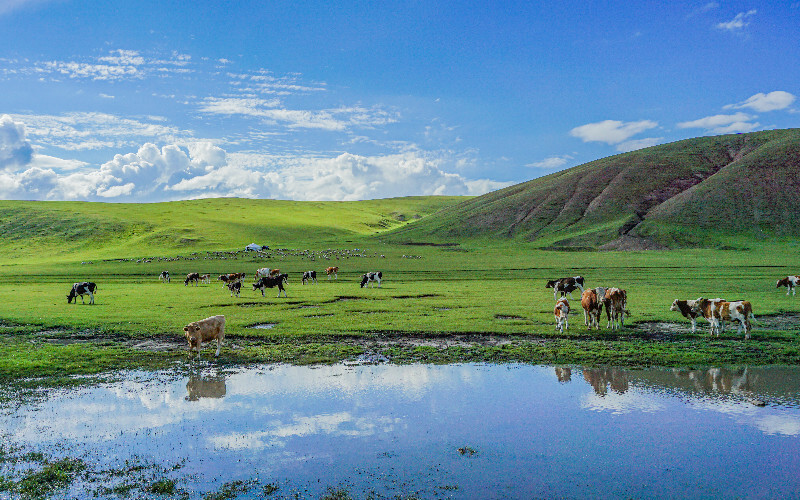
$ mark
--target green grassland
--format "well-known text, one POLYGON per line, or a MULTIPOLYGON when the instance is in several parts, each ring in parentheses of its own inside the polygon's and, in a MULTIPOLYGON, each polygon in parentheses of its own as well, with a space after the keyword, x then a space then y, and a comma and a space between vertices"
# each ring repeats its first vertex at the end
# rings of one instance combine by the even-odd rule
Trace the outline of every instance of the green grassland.
MULTIPOLYGON (((800 254, 794 242, 748 241, 749 250, 693 250, 618 252, 566 252, 539 250, 526 241, 467 238, 438 246, 425 241, 391 243, 390 231, 461 199, 416 198, 337 204, 239 200, 215 200, 143 205, 1 202, 0 210, 20 220, 2 220, 0 275, 0 374, 7 378, 99 373, 121 367, 162 365, 189 358, 181 330, 188 322, 218 314, 225 314, 227 342, 218 362, 331 362, 365 354, 384 356, 394 362, 509 361, 634 365, 677 365, 800 362, 800 298, 787 297, 784 289, 775 289, 775 279, 800 270, 800 254), (587 331, 576 292, 569 330, 560 335, 554 330, 552 290, 543 288, 547 279, 582 274, 588 286, 620 286, 628 291, 631 316, 623 330, 587 331), (748 342, 729 327, 720 338, 708 338, 704 322, 696 334, 690 334, 687 321, 668 309, 673 299, 700 296, 750 300, 759 319, 748 342), (182 276, 194 272, 217 274, 248 272, 240 297, 234 297, 218 282, 184 287, 182 276), (263 266, 289 272, 288 297, 278 297, 276 288, 264 295, 250 287, 253 272, 263 266), (67 304, 66 296, 73 282, 86 280, 98 283, 95 305, 67 304), (378 270, 384 273, 382 288, 359 288, 361 273, 378 270), (240 251, 250 241, 269 244, 271 251, 257 254, 240 251), (302 271, 317 270, 317 284, 300 284, 302 271), (177 233, 183 227, 188 243, 152 236, 177 233), (327 280, 323 270, 333 264, 341 269, 337 280, 327 280), (75 221, 99 221, 96 231, 90 224, 69 231, 75 221), (157 275, 164 269, 173 275, 172 283, 160 283, 157 275)), ((212 357, 211 347, 205 348, 204 359, 212 357)))

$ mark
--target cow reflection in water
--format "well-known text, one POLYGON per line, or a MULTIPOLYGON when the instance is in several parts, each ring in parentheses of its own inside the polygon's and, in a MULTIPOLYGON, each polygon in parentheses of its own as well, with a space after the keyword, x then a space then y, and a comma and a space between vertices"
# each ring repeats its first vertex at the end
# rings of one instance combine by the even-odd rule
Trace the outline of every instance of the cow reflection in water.
POLYGON ((559 382, 564 383, 571 381, 571 368, 567 367, 555 367, 555 373, 557 378, 559 382))
POLYGON ((191 401, 197 401, 201 398, 223 398, 226 394, 226 385, 224 376, 220 374, 205 376, 196 373, 190 375, 189 380, 186 385, 187 393, 186 400, 191 401))
POLYGON ((623 394, 629 389, 628 373, 624 370, 612 368, 601 368, 597 369, 584 369, 583 372, 584 379, 592 386, 596 394, 602 396, 607 395, 609 386, 615 392, 619 394, 623 394))

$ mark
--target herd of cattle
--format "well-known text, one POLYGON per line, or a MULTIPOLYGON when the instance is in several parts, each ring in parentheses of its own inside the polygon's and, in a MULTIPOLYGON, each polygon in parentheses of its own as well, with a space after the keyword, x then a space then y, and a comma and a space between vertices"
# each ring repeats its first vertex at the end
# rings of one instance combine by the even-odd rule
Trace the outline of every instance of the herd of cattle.
MULTIPOLYGON (((547 281, 545 288, 553 288, 556 302, 554 310, 556 329, 562 333, 569 327, 570 300, 574 291, 580 290, 585 325, 590 331, 593 327, 600 330, 599 322, 604 307, 608 323, 607 328, 614 330, 624 327, 625 316, 630 314, 627 305, 627 291, 616 287, 599 287, 587 289, 582 275, 547 281)), ((721 298, 710 299, 702 297, 692 300, 675 299, 669 310, 678 312, 691 321, 691 331, 695 334, 698 317, 704 318, 710 324, 710 334, 719 336, 724 328, 724 322, 738 323, 737 334, 745 333, 745 339, 750 339, 751 321, 755 319, 750 301, 745 300, 727 301, 721 298)), ((224 337, 225 317, 220 315, 190 323, 183 329, 191 350, 196 349, 199 354, 202 343, 217 340, 217 357, 224 337)), ((263 268, 256 271, 253 291, 260 290, 263 296, 266 288, 278 288, 278 296, 288 296, 283 285, 288 281, 288 274, 276 269, 263 268)), ((89 295, 89 304, 94 304, 94 294, 97 290, 97 284, 90 282, 80 282, 73 285, 67 297, 69 304, 80 296, 83 304, 85 295, 89 295)), ((218 279, 231 291, 231 295, 239 296, 246 273, 221 274, 218 279)), ((794 275, 777 280, 776 288, 787 287, 787 295, 795 295, 800 276, 794 275)), ((371 272, 361 275, 360 287, 381 285, 382 272, 371 272)), ((184 286, 201 282, 210 283, 210 275, 193 272, 186 275, 184 286)), ((312 270, 303 272, 302 285, 316 283, 318 274, 312 270)), ((338 279, 339 267, 329 267, 325 270, 328 279, 338 279)), ((170 282, 169 271, 163 271, 158 278, 165 282, 170 282)))
MULTIPOLYGON (((544 287, 554 289, 556 329, 563 333, 564 329, 569 327, 568 320, 570 305, 566 296, 572 297, 571 293, 576 290, 581 290, 581 304, 584 315, 584 322, 588 329, 599 328, 599 318, 605 306, 609 329, 613 330, 624 326, 625 315, 631 315, 627 308, 627 292, 619 288, 597 287, 593 289, 585 289, 583 276, 575 276, 548 281, 544 287)), ((691 331, 695 334, 697 317, 703 317, 710 324, 710 334, 718 337, 724 328, 724 320, 737 324, 737 334, 745 333, 745 339, 750 339, 751 321, 755 319, 750 301, 744 300, 728 301, 721 298, 711 299, 700 297, 693 300, 674 300, 669 310, 678 312, 691 321, 691 331)), ((800 275, 783 277, 777 281, 776 288, 787 287, 787 294, 796 295, 796 288, 800 282, 800 275)))

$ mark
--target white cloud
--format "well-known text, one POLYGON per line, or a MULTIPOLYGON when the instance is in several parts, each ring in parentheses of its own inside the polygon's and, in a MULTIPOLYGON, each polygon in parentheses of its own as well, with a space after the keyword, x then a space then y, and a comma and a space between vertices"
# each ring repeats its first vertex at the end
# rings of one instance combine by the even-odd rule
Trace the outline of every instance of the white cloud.
POLYGON ((663 140, 663 137, 654 138, 645 138, 634 140, 626 141, 617 145, 616 150, 622 152, 628 152, 632 151, 657 145, 663 140))
MULTIPOLYGON (((71 151, 131 147, 143 143, 142 139, 159 142, 185 144, 196 140, 190 131, 181 130, 177 128, 138 120, 123 118, 105 113, 91 112, 84 112, 59 115, 11 115, 15 119, 25 123, 27 134, 37 144, 71 151)), ((156 117, 148 117, 153 121, 164 121, 156 117)))
POLYGON ((230 154, 211 143, 195 142, 183 148, 176 145, 167 145, 161 148, 147 142, 134 153, 118 154, 99 168, 91 168, 51 157, 40 163, 32 162, 24 171, 5 175, 1 181, 0 198, 16 198, 82 200, 113 199, 117 201, 159 201, 175 199, 234 196, 238 197, 307 200, 355 200, 417 195, 478 195, 512 184, 488 179, 472 179, 447 171, 457 169, 460 159, 448 153, 425 153, 417 151, 370 157, 345 153, 333 158, 299 157, 284 157, 239 153, 230 154))
POLYGON ((540 161, 531 163, 524 166, 533 168, 550 169, 557 169, 567 164, 569 160, 573 159, 573 156, 569 155, 563 155, 559 156, 552 156, 540 161))
POLYGON ((723 107, 723 109, 738 109, 749 108, 759 112, 765 112, 786 109, 796 100, 796 96, 788 92, 782 91, 774 91, 767 94, 761 93, 757 93, 744 101, 736 104, 730 104, 723 107))
POLYGON ((33 154, 33 149, 30 142, 26 141, 26 132, 24 124, 13 120, 11 116, 3 114, 0 118, 0 169, 17 167, 27 165, 31 161, 33 154))
POLYGON ((745 12, 739 13, 731 20, 727 22, 721 22, 716 25, 716 28, 733 32, 738 31, 749 25, 748 19, 758 12, 754 9, 745 12))
POLYGON ((730 115, 721 114, 705 117, 700 119, 676 124, 680 128, 702 128, 709 132, 717 134, 738 133, 751 132, 761 125, 757 122, 753 123, 750 122, 756 117, 740 112, 730 115))
POLYGON ((583 142, 604 142, 610 145, 622 143, 631 137, 646 130, 657 127, 659 123, 649 120, 645 120, 634 122, 623 122, 615 120, 606 120, 601 122, 592 123, 573 128, 569 133, 574 137, 580 138, 583 142))

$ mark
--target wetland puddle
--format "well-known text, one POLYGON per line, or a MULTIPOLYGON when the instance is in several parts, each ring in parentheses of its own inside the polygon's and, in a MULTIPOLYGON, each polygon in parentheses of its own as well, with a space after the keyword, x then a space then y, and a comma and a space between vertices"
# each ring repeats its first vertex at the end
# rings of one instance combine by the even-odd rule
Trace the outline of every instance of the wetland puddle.
MULTIPOLYGON (((144 460, 174 471, 171 475, 191 498, 199 498, 235 480, 278 487, 271 497, 319 498, 330 487, 346 489, 353 497, 484 498, 583 497, 689 498, 730 497, 786 498, 798 495, 800 482, 800 367, 690 370, 664 369, 633 370, 517 365, 339 365, 319 367, 266 366, 223 372, 209 364, 191 374, 129 372, 116 382, 74 389, 54 390, 33 402, 10 404, 0 410, 0 432, 5 443, 48 454, 81 458, 98 471, 122 467, 129 460, 144 460)), ((62 497, 83 497, 92 486, 76 482, 62 497)), ((264 489, 254 489, 236 498, 260 498, 264 489)))

